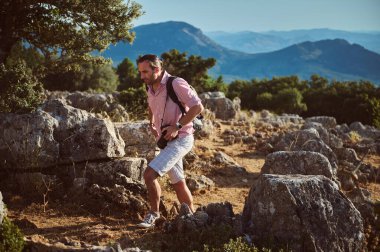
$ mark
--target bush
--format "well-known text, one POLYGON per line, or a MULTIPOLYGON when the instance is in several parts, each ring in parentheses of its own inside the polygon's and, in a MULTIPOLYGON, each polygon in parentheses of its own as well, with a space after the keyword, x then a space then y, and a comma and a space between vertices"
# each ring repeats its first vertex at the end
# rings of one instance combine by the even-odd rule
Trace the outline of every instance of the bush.
POLYGON ((0 65, 0 112, 26 113, 34 110, 38 105, 42 103, 44 94, 42 85, 40 81, 32 74, 32 70, 26 66, 25 61, 18 61, 11 65, 7 66, 3 64, 0 65))
POLYGON ((25 243, 23 239, 23 235, 17 226, 16 226, 6 217, 5 217, 2 224, 0 226, 0 251, 3 252, 18 252, 23 250, 25 243))
POLYGON ((139 119, 137 120, 146 119, 147 117, 147 106, 148 108, 147 99, 147 95, 146 91, 145 86, 143 86, 139 88, 129 88, 120 92, 120 94, 118 98, 120 103, 125 107, 127 111, 130 115, 132 119, 139 119))

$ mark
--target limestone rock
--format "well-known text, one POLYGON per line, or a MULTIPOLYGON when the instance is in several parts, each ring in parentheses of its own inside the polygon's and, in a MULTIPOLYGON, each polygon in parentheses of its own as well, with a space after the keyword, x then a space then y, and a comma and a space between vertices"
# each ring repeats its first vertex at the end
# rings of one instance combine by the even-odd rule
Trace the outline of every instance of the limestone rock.
POLYGON ((93 115, 84 110, 77 109, 70 106, 63 100, 50 100, 44 104, 43 109, 57 119, 60 124, 54 133, 54 137, 59 143, 60 154, 59 161, 60 164, 68 163, 117 157, 123 157, 125 153, 124 149, 125 145, 114 125, 111 121, 97 118, 93 115))
POLYGON ((202 190, 200 189, 205 189, 210 190, 210 188, 214 186, 214 182, 210 179, 203 175, 191 175, 186 178, 186 182, 190 191, 192 192, 202 190))
POLYGON ((10 167, 13 169, 27 170, 31 168, 42 167, 47 167, 56 164, 59 158, 59 143, 53 134, 58 125, 58 121, 46 112, 42 111, 38 111, 28 114, 14 114, 8 113, 0 115, 0 169, 5 166, 10 167))
POLYGON ((316 152, 302 151, 279 151, 267 155, 264 166, 262 167, 261 174, 280 174, 284 175, 291 174, 314 175, 323 175, 330 179, 336 176, 336 170, 333 170, 328 160, 325 156, 321 154, 316 152))
POLYGON ((265 174, 260 176, 256 184, 251 189, 243 210, 243 223, 245 231, 251 234, 255 243, 264 245, 262 241, 272 241, 276 244, 284 246, 293 251, 362 251, 364 244, 364 238, 363 221, 359 212, 348 198, 341 193, 335 183, 323 176, 297 175, 273 175, 265 174))
POLYGON ((335 128, 337 124, 336 119, 334 117, 322 116, 317 116, 313 117, 310 117, 305 119, 305 122, 314 122, 322 124, 324 128, 328 129, 333 128, 335 128))
POLYGON ((142 182, 143 182, 143 174, 147 166, 147 160, 142 158, 138 158, 124 157, 126 158, 112 160, 112 161, 98 163, 94 162, 88 163, 86 170, 86 176, 92 183, 101 185, 106 186, 111 186, 115 184, 121 184, 121 182, 116 180, 121 177, 119 174, 123 175, 128 178, 142 182))
POLYGON ((126 155, 130 156, 134 156, 147 157, 150 159, 154 157, 154 154, 156 143, 155 139, 151 132, 150 133, 149 121, 145 120, 145 121, 130 122, 122 123, 115 123, 115 125, 125 143, 125 151, 126 155))
POLYGON ((235 100, 235 103, 229 99, 224 97, 224 93, 220 92, 213 93, 209 92, 210 93, 205 93, 200 95, 201 100, 202 98, 202 103, 204 107, 210 110, 215 113, 215 117, 219 119, 225 120, 234 119, 237 113, 240 109, 240 104, 236 104, 239 102, 235 100))

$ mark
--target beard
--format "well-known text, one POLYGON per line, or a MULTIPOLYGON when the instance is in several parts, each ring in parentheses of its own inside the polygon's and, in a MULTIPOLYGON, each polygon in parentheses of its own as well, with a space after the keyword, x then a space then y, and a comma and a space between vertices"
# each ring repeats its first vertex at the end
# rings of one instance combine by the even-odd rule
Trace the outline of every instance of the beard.
POLYGON ((154 74, 152 72, 152 74, 149 78, 145 78, 143 79, 144 83, 148 85, 153 85, 156 81, 157 83, 157 81, 159 77, 155 78, 154 74))

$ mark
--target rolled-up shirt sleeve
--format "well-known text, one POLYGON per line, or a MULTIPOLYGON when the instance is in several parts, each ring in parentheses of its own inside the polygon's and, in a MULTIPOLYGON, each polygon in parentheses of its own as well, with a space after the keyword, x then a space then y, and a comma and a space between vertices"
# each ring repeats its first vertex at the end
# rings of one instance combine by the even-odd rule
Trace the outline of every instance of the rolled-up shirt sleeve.
POLYGON ((180 102, 186 105, 186 107, 190 108, 196 105, 197 105, 201 104, 201 100, 196 93, 184 79, 180 78, 176 78, 173 82, 173 88, 180 102))

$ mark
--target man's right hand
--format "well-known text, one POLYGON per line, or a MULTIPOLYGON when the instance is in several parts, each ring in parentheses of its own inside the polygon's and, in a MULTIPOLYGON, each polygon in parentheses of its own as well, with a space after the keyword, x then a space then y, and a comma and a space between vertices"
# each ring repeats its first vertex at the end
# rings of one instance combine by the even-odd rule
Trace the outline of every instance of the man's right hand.
POLYGON ((158 133, 154 125, 154 124, 151 123, 150 125, 150 129, 155 138, 157 139, 159 134, 158 133))

